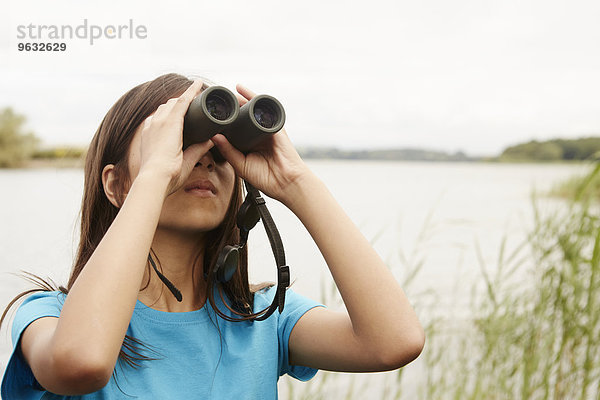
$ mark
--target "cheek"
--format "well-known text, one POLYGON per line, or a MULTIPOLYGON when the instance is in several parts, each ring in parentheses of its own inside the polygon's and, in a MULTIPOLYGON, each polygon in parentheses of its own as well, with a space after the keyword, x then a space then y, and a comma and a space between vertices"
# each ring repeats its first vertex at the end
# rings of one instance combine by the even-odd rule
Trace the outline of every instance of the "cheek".
POLYGON ((130 146, 127 153, 129 170, 130 177, 132 182, 138 175, 141 163, 141 147, 140 149, 141 141, 141 130, 139 126, 131 141, 130 146))
POLYGON ((236 180, 236 176, 233 167, 229 164, 225 164, 227 165, 226 169, 224 168, 220 178, 223 183, 223 187, 226 191, 228 195, 227 199, 230 199, 233 192, 234 187, 236 180))
POLYGON ((132 183, 137 176, 139 172, 140 165, 139 164, 139 160, 138 160, 134 156, 130 157, 128 161, 129 163, 129 172, 132 183))

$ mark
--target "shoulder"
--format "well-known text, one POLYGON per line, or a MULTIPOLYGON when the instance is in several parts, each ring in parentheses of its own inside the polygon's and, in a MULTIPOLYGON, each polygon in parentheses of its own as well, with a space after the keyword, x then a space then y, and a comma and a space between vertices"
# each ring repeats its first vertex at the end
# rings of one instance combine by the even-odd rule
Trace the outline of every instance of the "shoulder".
POLYGON ((32 303, 39 304, 58 304, 62 305, 67 295, 60 291, 56 290, 57 291, 43 291, 35 292, 26 297, 21 306, 32 303))
MULTIPOLYGON (((279 357, 278 372, 280 376, 286 374, 301 380, 307 380, 312 378, 318 370, 302 366, 290 365, 289 360, 289 341, 291 333, 296 324, 306 312, 315 307, 324 305, 288 289, 285 293, 285 299, 284 308, 282 312, 277 311, 264 322, 271 321, 271 326, 276 325, 278 344, 278 351, 279 357)), ((259 311, 270 305, 276 293, 276 285, 256 292, 254 300, 255 306, 255 311, 259 311)))
POLYGON ((2 382, 1 391, 3 399, 20 399, 39 398, 40 393, 38 384, 30 368, 18 351, 20 338, 23 332, 31 323, 40 318, 45 317, 59 317, 66 295, 59 291, 43 291, 31 294, 26 297, 18 308, 14 316, 11 333, 13 346, 13 350, 6 366, 2 382))
MULTIPOLYGON (((287 288, 285 295, 284 310, 280 313, 278 309, 273 315, 266 320, 277 320, 278 328, 283 335, 286 341, 289 334, 296 323, 306 312, 315 307, 324 305, 287 288)), ((254 311, 258 312, 270 306, 276 294, 277 290, 276 286, 272 286, 255 292, 254 299, 254 311)))
POLYGON ((46 291, 42 292, 37 292, 27 296, 17 310, 13 321, 12 338, 15 344, 23 330, 36 319, 44 317, 59 317, 66 295, 59 291, 46 291))
MULTIPOLYGON (((304 308, 304 312, 311 308, 321 305, 321 304, 288 288, 285 293, 285 302, 283 314, 288 314, 293 311, 297 311, 304 308)), ((259 290, 254 293, 254 308, 255 312, 259 311, 267 307, 272 303, 277 291, 277 285, 267 287, 259 290)))
POLYGON ((67 295, 59 291, 43 291, 41 292, 36 292, 26 297, 18 309, 17 313, 21 312, 22 313, 29 310, 61 310, 67 295))

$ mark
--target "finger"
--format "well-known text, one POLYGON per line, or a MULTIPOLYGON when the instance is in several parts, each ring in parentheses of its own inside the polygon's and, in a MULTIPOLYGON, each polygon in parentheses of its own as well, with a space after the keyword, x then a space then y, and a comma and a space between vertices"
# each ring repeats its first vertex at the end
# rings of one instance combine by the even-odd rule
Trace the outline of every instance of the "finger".
POLYGON ((252 91, 244 86, 240 84, 237 84, 236 86, 236 90, 243 96, 247 99, 249 100, 256 96, 256 94, 252 91))
POLYGON ((236 96, 238 100, 240 107, 247 103, 248 101, 247 99, 243 97, 238 94, 236 94, 236 96))
POLYGON ((182 170, 181 175, 187 178, 187 177, 194 167, 214 145, 213 141, 207 140, 207 141, 196 143, 191 145, 184 150, 183 155, 182 170))
POLYGON ((143 129, 146 129, 150 124, 152 120, 154 114, 150 114, 144 121, 142 130, 143 129))
POLYGON ((154 113, 154 120, 156 121, 160 119, 161 120, 167 117, 172 109, 174 105, 173 99, 169 99, 168 101, 158 106, 158 107, 154 113))
POLYGON ((193 81, 193 82, 180 97, 190 95, 194 97, 199 93, 203 86, 203 82, 201 79, 197 79, 193 81))
POLYGON ((188 109, 190 104, 197 95, 201 92, 203 84, 202 80, 195 80, 181 96, 177 98, 176 104, 174 105, 173 110, 184 114, 188 109))
POLYGON ((223 156, 233 167, 237 174, 243 178, 245 178, 244 174, 244 170, 245 160, 246 156, 238 150, 232 145, 230 143, 224 135, 220 134, 215 134, 210 140, 215 143, 215 144, 223 156))

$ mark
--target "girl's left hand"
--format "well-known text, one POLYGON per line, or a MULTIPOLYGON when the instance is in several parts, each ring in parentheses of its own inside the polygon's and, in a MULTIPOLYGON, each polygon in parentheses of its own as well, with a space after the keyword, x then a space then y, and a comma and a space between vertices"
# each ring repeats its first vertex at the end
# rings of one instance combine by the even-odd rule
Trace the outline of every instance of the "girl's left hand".
MULTIPOLYGON (((285 128, 265 139, 255 151, 245 155, 232 146, 224 135, 218 134, 211 139, 225 158, 233 167, 239 176, 270 197, 278 200, 287 205, 290 200, 286 196, 286 190, 292 184, 297 183, 305 176, 310 173, 310 171, 293 146, 285 130, 285 128)), ((241 107, 256 95, 253 92, 239 84, 235 87, 241 95, 237 95, 241 107)))

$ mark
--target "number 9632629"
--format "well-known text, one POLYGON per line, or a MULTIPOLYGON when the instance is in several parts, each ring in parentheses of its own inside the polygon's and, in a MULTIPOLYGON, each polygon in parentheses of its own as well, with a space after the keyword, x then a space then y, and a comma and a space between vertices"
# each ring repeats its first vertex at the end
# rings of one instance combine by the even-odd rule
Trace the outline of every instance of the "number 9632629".
POLYGON ((66 51, 66 43, 36 43, 38 42, 30 43, 21 43, 23 42, 17 44, 18 51, 36 51, 40 52, 49 51, 66 51))

